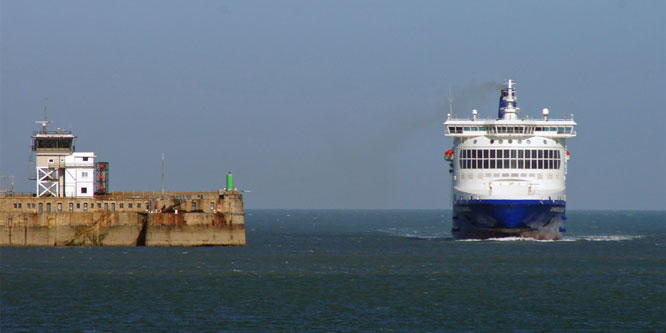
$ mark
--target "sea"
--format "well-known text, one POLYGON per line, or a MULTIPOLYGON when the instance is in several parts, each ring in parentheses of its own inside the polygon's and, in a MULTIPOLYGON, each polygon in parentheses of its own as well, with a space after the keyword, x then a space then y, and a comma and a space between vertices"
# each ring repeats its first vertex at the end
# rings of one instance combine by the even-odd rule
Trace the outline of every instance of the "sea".
POLYGON ((567 232, 562 241, 540 241, 515 238, 459 241, 451 238, 451 210, 247 210, 246 215, 247 247, 56 247, 0 248, 0 332, 51 331, 101 332, 106 331, 529 331, 623 331, 666 332, 666 211, 568 211, 567 232))

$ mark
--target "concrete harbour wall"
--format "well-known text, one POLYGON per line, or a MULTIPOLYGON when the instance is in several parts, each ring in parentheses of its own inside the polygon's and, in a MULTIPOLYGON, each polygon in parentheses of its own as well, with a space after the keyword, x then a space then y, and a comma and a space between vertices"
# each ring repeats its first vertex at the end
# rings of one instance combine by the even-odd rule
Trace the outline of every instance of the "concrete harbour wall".
POLYGON ((44 198, 13 196, 0 197, 0 246, 201 246, 242 245, 246 244, 242 196, 237 192, 227 191, 223 193, 211 192, 204 192, 196 194, 186 194, 170 193, 157 196, 134 194, 134 198, 118 196, 113 197, 115 211, 105 209, 103 204, 110 199, 44 198), (71 211, 53 210, 59 203, 65 207, 78 207, 71 211), (142 202, 145 206, 137 209, 135 204, 129 206, 128 202, 142 202), (192 210, 191 207, 203 207, 207 202, 206 211, 202 209, 192 210), (51 207, 50 213, 43 210, 46 206, 51 207), (33 207, 43 207, 41 212, 33 207), (82 203, 86 204, 83 212, 82 203), (149 203, 148 208, 144 202, 149 203))

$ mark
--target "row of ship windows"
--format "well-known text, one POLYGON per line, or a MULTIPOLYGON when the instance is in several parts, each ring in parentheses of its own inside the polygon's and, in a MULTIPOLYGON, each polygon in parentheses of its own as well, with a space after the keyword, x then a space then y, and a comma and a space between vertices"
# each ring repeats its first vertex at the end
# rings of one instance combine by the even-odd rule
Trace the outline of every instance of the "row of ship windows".
MULTIPOLYGON (((510 177, 515 178, 521 177, 522 178, 528 178, 526 177, 535 178, 541 180, 545 178, 548 179, 559 179, 564 178, 559 173, 555 174, 549 173, 545 175, 541 173, 494 173, 485 173, 485 178, 506 178, 510 177)), ((460 179, 474 179, 476 174, 476 179, 484 179, 484 173, 476 173, 478 174, 470 173, 466 174, 462 173, 457 177, 460 179)), ((454 176, 454 180, 457 178, 454 176)))
POLYGON ((448 126, 449 133, 458 134, 465 132, 476 132, 481 131, 494 134, 531 134, 535 132, 555 132, 558 134, 569 134, 573 133, 573 127, 549 127, 517 126, 485 126, 477 127, 479 126, 464 127, 448 126))
POLYGON ((459 160, 460 168, 465 169, 560 169, 561 163, 559 160, 524 160, 507 159, 503 160, 459 160))
POLYGON ((543 159, 541 158, 560 159, 560 149, 459 149, 459 156, 464 159, 473 158, 473 159, 480 158, 533 158, 543 159))
POLYGON ((478 149, 460 149, 459 167, 462 169, 560 169, 561 164, 560 151, 552 149, 478 149))

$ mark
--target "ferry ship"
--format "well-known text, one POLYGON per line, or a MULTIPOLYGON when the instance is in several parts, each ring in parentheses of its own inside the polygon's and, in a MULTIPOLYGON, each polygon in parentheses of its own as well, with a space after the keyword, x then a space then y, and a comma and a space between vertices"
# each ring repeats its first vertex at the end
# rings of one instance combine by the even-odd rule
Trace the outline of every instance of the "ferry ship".
POLYGON ((448 114, 445 135, 453 138, 453 148, 445 152, 445 160, 449 161, 452 178, 452 201, 453 211, 452 236, 457 239, 481 239, 511 237, 521 237, 548 240, 561 239, 565 231, 566 209, 566 185, 567 165, 570 155, 567 150, 566 139, 576 137, 573 115, 568 119, 549 119, 549 110, 544 108, 540 119, 519 118, 514 80, 508 79, 501 92, 497 119, 477 119, 477 110, 473 110, 471 119, 457 119, 448 114))

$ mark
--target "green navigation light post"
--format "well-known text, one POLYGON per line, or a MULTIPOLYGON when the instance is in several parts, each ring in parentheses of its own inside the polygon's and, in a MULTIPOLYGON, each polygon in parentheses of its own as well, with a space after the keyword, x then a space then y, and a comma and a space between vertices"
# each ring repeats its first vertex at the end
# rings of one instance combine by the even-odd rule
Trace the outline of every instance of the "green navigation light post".
POLYGON ((233 181, 233 176, 230 171, 227 175, 226 180, 226 190, 228 191, 232 191, 234 190, 233 181))

